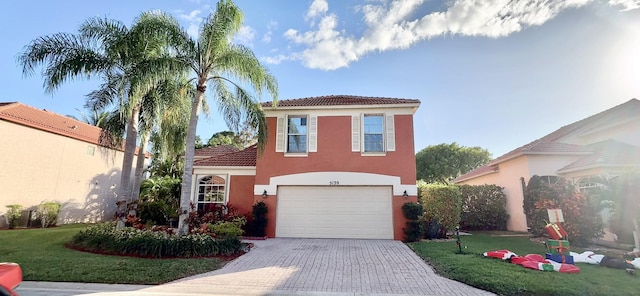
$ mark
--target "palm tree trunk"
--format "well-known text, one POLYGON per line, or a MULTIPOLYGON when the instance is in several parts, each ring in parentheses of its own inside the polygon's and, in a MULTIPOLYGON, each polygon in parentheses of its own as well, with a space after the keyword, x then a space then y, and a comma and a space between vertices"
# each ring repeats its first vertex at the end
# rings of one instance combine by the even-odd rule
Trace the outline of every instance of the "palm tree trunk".
POLYGON ((184 169, 180 199, 180 211, 178 233, 180 234, 184 234, 188 233, 188 226, 185 220, 188 216, 190 211, 191 191, 191 187, 193 171, 193 166, 195 145, 196 129, 197 129, 198 117, 204 96, 204 86, 198 86, 196 94, 193 102, 187 135, 184 169))
POLYGON ((131 178, 131 173, 136 146, 136 142, 138 130, 139 112, 141 107, 138 103, 131 111, 131 118, 128 120, 125 143, 125 151, 124 151, 119 194, 117 213, 118 217, 120 217, 122 223, 118 223, 118 227, 123 227, 127 212, 127 202, 130 202, 131 188, 130 184, 131 178))
POLYGON ((134 177, 134 182, 131 195, 131 199, 136 202, 139 198, 140 192, 140 187, 145 167, 146 151, 146 146, 148 145, 149 137, 149 133, 148 131, 141 134, 141 139, 140 148, 137 156, 136 169, 134 177))

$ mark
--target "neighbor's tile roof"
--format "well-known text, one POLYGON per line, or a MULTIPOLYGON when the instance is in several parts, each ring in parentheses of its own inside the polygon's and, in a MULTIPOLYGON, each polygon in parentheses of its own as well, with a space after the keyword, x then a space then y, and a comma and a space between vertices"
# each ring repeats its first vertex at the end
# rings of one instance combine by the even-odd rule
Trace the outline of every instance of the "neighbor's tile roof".
POLYGON ((203 166, 242 167, 255 167, 257 158, 257 146, 253 145, 243 150, 233 152, 221 155, 198 160, 194 162, 194 166, 203 166))
MULTIPOLYGON (((489 162, 486 166, 496 165, 507 160, 524 154, 541 153, 563 153, 590 154, 593 150, 593 148, 578 145, 561 143, 557 141, 575 132, 583 132, 594 129, 604 124, 605 126, 608 122, 625 120, 636 117, 640 114, 640 101, 634 98, 624 103, 591 116, 563 127, 539 139, 511 151, 489 162)), ((484 174, 483 167, 471 171, 455 179, 454 182, 459 182, 473 178, 484 174)))
MULTIPOLYGON (((327 96, 311 97, 278 101, 278 107, 298 107, 321 106, 335 106, 358 105, 381 105, 404 104, 420 104, 420 101, 415 99, 388 98, 384 97, 370 97, 346 95, 331 95, 327 96)), ((262 103, 262 107, 272 107, 272 102, 266 102, 262 103)))
POLYGON ((629 144, 618 142, 614 140, 608 140, 584 147, 592 150, 594 152, 589 155, 583 157, 559 170, 559 172, 594 166, 620 166, 637 165, 640 161, 640 147, 634 146, 629 144))
POLYGON ((211 146, 198 149, 195 149, 195 154, 193 154, 197 157, 214 157, 230 153, 239 151, 240 150, 236 147, 231 145, 220 145, 216 146, 211 146))
POLYGON ((0 103, 0 120, 4 120, 44 131, 76 139, 98 145, 101 145, 99 140, 100 138, 101 129, 95 126, 90 125, 67 116, 60 115, 50 111, 42 110, 16 102, 0 103))

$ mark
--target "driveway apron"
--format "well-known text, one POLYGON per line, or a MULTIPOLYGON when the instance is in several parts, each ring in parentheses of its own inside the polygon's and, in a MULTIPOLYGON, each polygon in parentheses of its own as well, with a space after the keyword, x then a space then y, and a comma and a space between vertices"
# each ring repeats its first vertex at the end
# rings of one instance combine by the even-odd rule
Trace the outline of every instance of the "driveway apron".
POLYGON ((228 264, 219 270, 140 290, 141 292, 179 294, 268 295, 350 295, 401 294, 424 295, 492 295, 491 293, 436 275, 434 270, 405 245, 399 241, 387 240, 315 239, 290 239, 279 238, 262 241, 254 241, 255 246, 251 251, 228 264))

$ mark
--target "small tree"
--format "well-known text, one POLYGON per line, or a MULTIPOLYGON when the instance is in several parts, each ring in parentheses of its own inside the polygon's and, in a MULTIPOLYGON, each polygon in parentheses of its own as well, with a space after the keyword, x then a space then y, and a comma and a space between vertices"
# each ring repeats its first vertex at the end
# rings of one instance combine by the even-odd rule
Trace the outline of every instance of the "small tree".
POLYGON ((442 144, 429 146, 423 149, 416 154, 416 161, 417 179, 425 181, 429 183, 447 183, 459 176, 468 172, 489 162, 491 155, 488 151, 480 147, 469 147, 459 146, 456 142, 449 144, 442 144))

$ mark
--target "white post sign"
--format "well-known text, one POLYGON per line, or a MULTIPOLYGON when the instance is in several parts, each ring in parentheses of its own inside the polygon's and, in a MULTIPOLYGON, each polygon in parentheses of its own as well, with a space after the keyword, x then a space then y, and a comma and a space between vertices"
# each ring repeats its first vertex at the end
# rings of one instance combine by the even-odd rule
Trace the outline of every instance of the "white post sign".
POLYGON ((550 223, 557 223, 564 222, 563 214, 561 209, 547 209, 549 220, 550 223))

